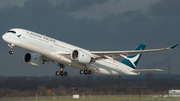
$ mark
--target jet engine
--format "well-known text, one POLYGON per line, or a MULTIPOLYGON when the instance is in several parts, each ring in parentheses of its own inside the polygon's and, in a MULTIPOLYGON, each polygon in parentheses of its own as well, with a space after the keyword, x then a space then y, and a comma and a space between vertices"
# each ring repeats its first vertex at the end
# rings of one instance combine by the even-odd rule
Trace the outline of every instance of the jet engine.
POLYGON ((41 66, 43 64, 43 60, 40 55, 41 54, 33 53, 26 53, 24 57, 24 61, 29 65, 37 67, 41 66))
POLYGON ((71 59, 80 63, 86 64, 90 63, 91 59, 91 56, 87 53, 81 50, 74 50, 71 54, 71 59))

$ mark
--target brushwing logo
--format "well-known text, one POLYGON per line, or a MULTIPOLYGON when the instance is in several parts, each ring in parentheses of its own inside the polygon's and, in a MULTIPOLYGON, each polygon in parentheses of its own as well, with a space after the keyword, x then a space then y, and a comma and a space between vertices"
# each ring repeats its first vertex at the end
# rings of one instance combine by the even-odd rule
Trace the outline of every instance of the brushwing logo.
MULTIPOLYGON (((135 54, 137 55, 128 56, 120 63, 122 63, 134 69, 135 69, 140 58, 142 54, 135 54)), ((145 45, 141 44, 139 44, 139 46, 134 50, 136 51, 140 51, 145 49, 145 45)))
POLYGON ((22 36, 20 35, 22 34, 16 36, 20 38, 22 36))

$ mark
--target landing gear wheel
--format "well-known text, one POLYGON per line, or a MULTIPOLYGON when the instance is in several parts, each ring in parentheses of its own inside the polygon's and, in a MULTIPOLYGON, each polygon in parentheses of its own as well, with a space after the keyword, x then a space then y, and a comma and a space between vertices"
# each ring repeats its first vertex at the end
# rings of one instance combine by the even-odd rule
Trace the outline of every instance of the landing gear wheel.
POLYGON ((56 71, 56 76, 59 76, 60 74, 60 72, 58 71, 56 71))
POLYGON ((60 76, 63 76, 63 71, 60 71, 60 76))
POLYGON ((91 70, 88 70, 88 73, 89 75, 93 73, 92 72, 91 70))
POLYGON ((84 74, 87 75, 88 71, 87 73, 87 70, 84 70, 84 74))
POLYGON ((59 73, 57 70, 56 74, 58 77, 57 73, 58 74, 61 76, 67 76, 68 74, 68 72, 66 70, 64 73, 65 65, 58 63, 58 65, 60 69, 59 73))
POLYGON ((84 73, 83 70, 80 70, 79 74, 80 73, 82 75, 84 73))
POLYGON ((13 51, 9 51, 9 54, 13 54, 14 52, 13 51))
POLYGON ((66 70, 64 73, 64 76, 67 76, 68 74, 68 72, 66 70))

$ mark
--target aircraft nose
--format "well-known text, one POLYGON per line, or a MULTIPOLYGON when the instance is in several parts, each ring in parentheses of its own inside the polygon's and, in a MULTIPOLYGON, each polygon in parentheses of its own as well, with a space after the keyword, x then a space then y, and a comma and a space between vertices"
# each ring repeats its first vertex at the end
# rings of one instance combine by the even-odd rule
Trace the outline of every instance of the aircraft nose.
POLYGON ((9 38, 9 35, 8 34, 4 34, 2 37, 3 40, 7 42, 9 38))

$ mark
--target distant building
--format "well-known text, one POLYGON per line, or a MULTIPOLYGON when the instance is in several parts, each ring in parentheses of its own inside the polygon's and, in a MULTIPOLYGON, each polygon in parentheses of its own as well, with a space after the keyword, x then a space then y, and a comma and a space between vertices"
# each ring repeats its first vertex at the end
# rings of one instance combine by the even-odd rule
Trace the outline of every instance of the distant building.
POLYGON ((169 97, 180 97, 180 90, 169 90, 169 91, 168 94, 169 92, 169 97))

